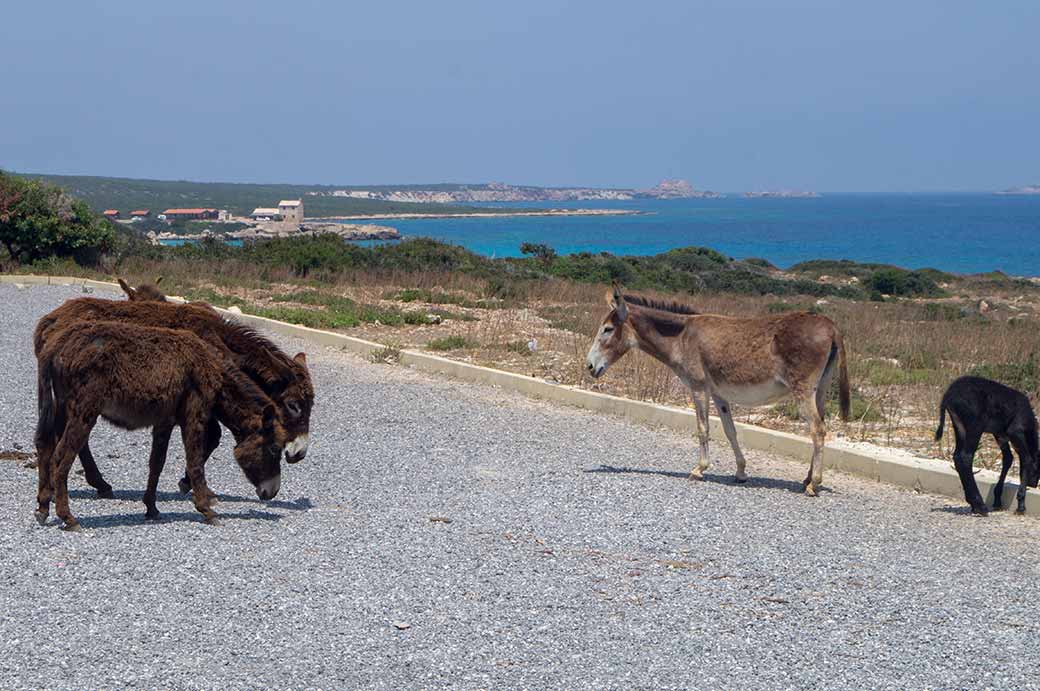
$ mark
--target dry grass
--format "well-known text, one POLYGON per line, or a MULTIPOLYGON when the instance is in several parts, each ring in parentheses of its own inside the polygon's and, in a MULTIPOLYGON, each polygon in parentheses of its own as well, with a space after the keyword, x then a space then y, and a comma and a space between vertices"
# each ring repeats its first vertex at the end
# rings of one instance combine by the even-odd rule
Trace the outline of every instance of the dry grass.
MULTIPOLYGON (((346 273, 319 282, 295 279, 290 272, 224 262, 217 271, 200 270, 198 261, 162 264, 167 290, 264 309, 280 306, 290 318, 295 311, 327 311, 344 298, 377 311, 411 314, 410 323, 365 321, 340 330, 399 347, 436 348, 446 356, 647 401, 689 405, 688 394, 666 367, 639 352, 624 357, 601 381, 593 382, 584 375, 584 359, 591 337, 605 313, 604 287, 556 280, 519 284, 502 297, 502 286, 473 276, 446 272, 346 273), (293 293, 310 296, 300 304, 293 303, 293 293)), ((947 439, 941 449, 932 440, 940 394, 954 377, 973 371, 1004 380, 1035 395, 1037 382, 1031 366, 1037 349, 1036 332, 1040 293, 1017 294, 981 283, 954 288, 957 297, 931 300, 901 300, 882 303, 767 296, 709 295, 688 296, 660 295, 692 302, 700 311, 738 315, 776 313, 792 309, 814 309, 832 318, 845 335, 854 392, 854 420, 846 425, 832 421, 832 430, 851 439, 907 449, 925 456, 951 455, 947 439), (987 302, 980 313, 979 300, 987 302)), ((739 420, 804 434, 804 425, 793 417, 790 405, 738 410, 739 420)), ((154 278, 158 270, 143 261, 122 268, 130 282, 154 278)), ((988 441, 978 455, 986 466, 999 462, 999 451, 988 441)), ((306 314, 317 323, 334 323, 331 314, 318 317, 306 314)))

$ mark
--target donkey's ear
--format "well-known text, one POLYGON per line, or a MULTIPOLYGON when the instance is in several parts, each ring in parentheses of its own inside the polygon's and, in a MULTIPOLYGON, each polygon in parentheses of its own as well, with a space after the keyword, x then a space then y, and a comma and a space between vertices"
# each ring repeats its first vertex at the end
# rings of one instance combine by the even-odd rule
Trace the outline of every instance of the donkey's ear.
POLYGON ((127 295, 131 299, 134 297, 135 293, 134 289, 129 286, 122 278, 117 278, 118 283, 122 289, 127 295))
POLYGON ((607 305, 612 308, 615 306, 614 295, 613 290, 607 290, 604 295, 604 298, 607 305))
POLYGON ((267 429, 273 428, 276 414, 276 412, 273 405, 267 404, 264 408, 262 413, 263 427, 267 429))
POLYGON ((296 363, 301 365, 306 366, 306 354, 301 351, 295 355, 293 359, 296 363))
POLYGON ((155 281, 154 283, 157 287, 163 280, 163 276, 159 276, 155 281))
POLYGON ((620 285, 617 281, 613 281, 613 288, 612 303, 620 321, 624 322, 627 318, 627 305, 624 298, 623 291, 620 285))

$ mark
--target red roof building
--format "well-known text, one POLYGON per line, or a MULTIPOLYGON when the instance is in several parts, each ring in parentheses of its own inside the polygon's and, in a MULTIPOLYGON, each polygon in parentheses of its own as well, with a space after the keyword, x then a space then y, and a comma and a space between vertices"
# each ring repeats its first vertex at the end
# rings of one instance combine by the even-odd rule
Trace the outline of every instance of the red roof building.
POLYGON ((133 218, 146 218, 150 216, 150 209, 140 209, 136 210, 130 212, 130 216, 133 218))
POLYGON ((103 214, 106 218, 113 219, 117 219, 121 216, 119 210, 114 209, 104 210, 103 214))

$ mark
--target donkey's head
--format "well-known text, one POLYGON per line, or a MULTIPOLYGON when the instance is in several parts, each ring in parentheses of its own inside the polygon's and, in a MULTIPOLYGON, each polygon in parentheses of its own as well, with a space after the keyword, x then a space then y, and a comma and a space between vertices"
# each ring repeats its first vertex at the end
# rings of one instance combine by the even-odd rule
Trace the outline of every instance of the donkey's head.
POLYGON ((598 378, 606 371, 608 367, 625 354, 635 343, 631 327, 627 324, 628 310, 620 285, 615 284, 612 292, 608 291, 606 298, 610 311, 603 319, 587 355, 586 367, 592 377, 598 378))
POLYGON ((314 398, 314 394, 305 353, 300 352, 291 360, 292 376, 279 399, 283 414, 284 425, 289 441, 284 448, 287 463, 295 463, 301 461, 307 453, 309 442, 309 421, 314 398))
POLYGON ((281 472, 280 461, 285 442, 286 434, 273 405, 268 404, 263 407, 260 423, 251 425, 240 438, 234 449, 235 458, 246 477, 254 486, 258 497, 263 500, 274 499, 280 488, 280 478, 281 472))
POLYGON ((130 301, 166 302, 166 296, 158 289, 158 285, 162 282, 163 277, 159 276, 153 284, 146 283, 139 285, 136 289, 131 287, 120 277, 117 282, 127 295, 130 301))

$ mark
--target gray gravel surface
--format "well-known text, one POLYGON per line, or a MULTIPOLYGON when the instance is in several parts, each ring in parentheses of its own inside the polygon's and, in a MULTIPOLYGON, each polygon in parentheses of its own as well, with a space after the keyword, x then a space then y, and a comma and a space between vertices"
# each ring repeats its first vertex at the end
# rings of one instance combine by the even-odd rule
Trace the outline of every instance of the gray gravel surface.
MULTIPOLYGON (((73 535, 34 522, 35 471, 0 460, 0 688, 594 688, 1039 688, 1036 547, 1040 521, 1007 514, 975 519, 955 500, 911 493, 829 471, 823 496, 812 500, 799 492, 806 465, 750 452, 748 486, 731 484, 732 456, 718 446, 708 482, 692 484, 684 479, 697 454, 692 438, 579 411, 307 346, 317 391, 311 451, 304 463, 286 467, 280 496, 260 503, 223 445, 207 467, 224 525, 207 527, 176 489, 184 458, 176 440, 160 490, 161 523, 145 523, 139 497, 146 481, 147 432, 125 433, 99 423, 91 442, 102 470, 118 491, 116 500, 97 500, 79 475, 74 476, 73 507, 85 530, 73 535)), ((31 331, 37 317, 78 292, 73 288, 0 286, 1 450, 32 446, 35 408, 31 331)), ((292 352, 306 346, 283 340, 292 352)))

